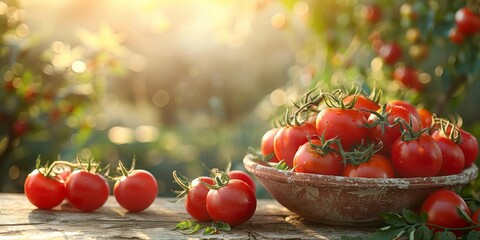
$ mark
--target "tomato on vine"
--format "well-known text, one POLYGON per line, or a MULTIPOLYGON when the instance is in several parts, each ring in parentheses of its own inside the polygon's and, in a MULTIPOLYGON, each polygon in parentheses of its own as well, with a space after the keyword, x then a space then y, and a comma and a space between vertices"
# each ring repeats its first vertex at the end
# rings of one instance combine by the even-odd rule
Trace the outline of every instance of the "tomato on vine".
POLYGON ((393 79, 396 80, 401 83, 405 86, 409 88, 414 89, 418 91, 421 91, 424 87, 424 86, 420 81, 418 73, 414 68, 401 66, 395 69, 393 75, 393 79))
POLYGON ((344 98, 343 98, 342 102, 346 105, 347 105, 355 101, 353 107, 353 108, 358 110, 362 112, 365 116, 367 119, 370 115, 371 110, 372 111, 376 111, 380 109, 380 105, 378 103, 378 99, 373 99, 364 95, 358 94, 354 95, 349 95, 344 98))
POLYGON ((343 160, 342 155, 338 152, 338 148, 335 141, 330 140, 326 141, 319 139, 312 139, 305 143, 301 146, 296 153, 293 162, 294 167, 294 172, 310 173, 326 175, 340 175, 344 168, 343 160))
POLYGON ((403 127, 398 121, 397 119, 402 119, 409 124, 411 128, 415 131, 420 131, 420 125, 415 117, 410 117, 412 116, 409 111, 404 108, 400 106, 396 105, 385 104, 380 111, 371 114, 367 121, 369 129, 368 134, 370 140, 376 142, 381 142, 383 145, 381 152, 387 155, 390 155, 393 143, 401 136, 403 127))
POLYGON ((69 203, 74 207, 82 211, 88 212, 93 211, 103 206, 107 200, 110 192, 110 188, 107 181, 104 176, 100 174, 104 169, 100 168, 98 163, 93 164, 92 159, 89 159, 86 168, 81 163, 82 169, 73 170, 65 184, 66 190, 66 197, 69 203))
POLYGON ((465 158, 465 168, 470 167, 477 158, 479 153, 479 147, 477 138, 474 136, 469 132, 464 130, 465 129, 460 128, 461 140, 461 141, 458 145, 462 150, 464 154, 465 158))
POLYGON ((316 121, 316 132, 318 136, 322 136, 326 140, 337 138, 341 143, 342 148, 347 151, 348 151, 357 145, 362 145, 368 133, 368 129, 365 127, 367 120, 364 114, 360 111, 353 108, 354 105, 352 101, 348 104, 344 104, 341 99, 331 94, 328 94, 326 103, 328 107, 321 110, 318 114, 316 121))
POLYGON ((182 189, 176 199, 185 199, 184 205, 186 210, 191 217, 199 221, 203 222, 213 220, 210 216, 207 211, 206 204, 206 197, 209 191, 209 189, 204 185, 214 185, 215 183, 213 178, 206 176, 202 176, 198 177, 193 180, 190 180, 184 176, 174 171, 173 173, 173 177, 176 182, 182 189))
POLYGON ((253 190, 255 193, 256 189, 256 186, 254 181, 252 177, 247 173, 243 171, 239 170, 231 170, 227 172, 228 177, 231 179, 235 179, 243 181, 249 185, 253 190))
POLYGON ((463 7, 463 8, 458 9, 455 15, 454 19, 456 24, 459 31, 466 35, 471 35, 479 31, 480 31, 480 17, 476 15, 467 7, 463 7))
POLYGON ((406 131, 393 143, 391 151, 391 158, 392 164, 396 172, 399 177, 423 177, 436 176, 440 171, 443 163, 442 152, 440 148, 433 137, 421 131, 418 132, 413 130, 408 124, 404 123, 406 131))
POLYGON ((308 141, 308 136, 312 136, 316 134, 317 131, 315 127, 307 122, 300 125, 288 125, 280 128, 274 138, 274 151, 276 156, 278 160, 283 160, 289 167, 293 167, 293 159, 296 152, 301 145, 308 141))
POLYGON ((392 65, 398 61, 401 58, 402 54, 402 48, 398 43, 394 42, 389 42, 391 43, 384 43, 380 49, 378 55, 383 59, 386 64, 392 65))
POLYGON ((233 227, 242 224, 250 219, 254 214, 256 209, 257 203, 255 192, 253 190, 248 184, 240 180, 234 179, 230 179, 227 174, 221 171, 217 171, 215 178, 215 185, 209 186, 210 188, 206 198, 206 206, 209 216, 215 221, 221 221, 228 224, 233 227))
POLYGON ((139 212, 144 210, 152 204, 156 198, 158 193, 158 185, 156 179, 150 172, 142 169, 135 169, 135 159, 133 159, 131 169, 127 170, 121 161, 117 170, 122 175, 116 179, 113 192, 116 200, 121 207, 131 212, 139 212))
MULTIPOLYGON (((433 225, 445 228, 462 228, 470 226, 470 223, 459 214, 459 209, 465 213, 469 216, 471 216, 471 212, 468 206, 464 200, 456 193, 450 190, 439 190, 429 194, 422 204, 420 211, 425 213, 428 217, 426 223, 430 225, 426 225, 430 228, 435 232, 442 231, 442 229, 431 225, 433 225)), ((453 231, 458 237, 463 233, 460 231, 453 231)))
POLYGON ((37 159, 37 168, 30 173, 27 177, 24 184, 24 192, 27 198, 32 204, 41 209, 50 209, 55 207, 61 203, 65 199, 66 195, 66 191, 65 186, 63 181, 59 179, 53 174, 52 169, 48 165, 43 168, 40 168, 40 159, 37 159))

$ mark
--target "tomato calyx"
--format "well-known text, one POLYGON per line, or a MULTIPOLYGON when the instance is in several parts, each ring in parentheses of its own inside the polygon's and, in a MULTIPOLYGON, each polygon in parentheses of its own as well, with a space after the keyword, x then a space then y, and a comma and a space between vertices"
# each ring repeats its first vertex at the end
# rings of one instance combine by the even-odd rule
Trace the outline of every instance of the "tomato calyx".
POLYGON ((462 140, 461 135, 460 128, 453 123, 447 119, 443 118, 434 117, 432 125, 434 126, 438 126, 438 130, 440 134, 441 135, 449 139, 456 144, 460 144, 462 140))
POLYGON ((383 147, 383 144, 380 140, 379 142, 370 144, 367 146, 358 146, 354 151, 341 153, 345 165, 350 164, 354 165, 352 166, 357 166, 370 160, 374 154, 378 153, 383 147))
POLYGON ((214 181, 214 184, 209 184, 205 182, 202 181, 201 183, 206 187, 209 189, 217 190, 225 186, 229 183, 230 179, 230 178, 226 172, 218 169, 219 168, 214 168, 212 169, 211 170, 211 176, 214 181))
POLYGON ((401 126, 401 130, 402 134, 401 135, 401 139, 405 142, 413 141, 419 139, 421 135, 426 133, 430 131, 429 127, 421 129, 422 130, 416 131, 414 130, 412 126, 412 117, 410 114, 410 118, 408 124, 405 119, 399 117, 395 118, 394 123, 395 121, 394 125, 398 124, 401 126))
POLYGON ((172 172, 173 177, 175 181, 182 189, 183 190, 175 191, 175 192, 177 195, 175 199, 171 202, 176 202, 185 198, 188 194, 188 193, 192 186, 191 185, 192 180, 185 176, 175 170, 175 171, 172 172))
POLYGON ((319 104, 323 101, 325 97, 325 93, 315 94, 313 93, 318 89, 314 88, 306 93, 298 104, 294 102, 295 111, 291 114, 289 109, 287 109, 284 118, 284 124, 280 124, 283 125, 294 126, 298 126, 303 125, 307 120, 308 122, 309 117, 318 112, 317 108, 319 104))

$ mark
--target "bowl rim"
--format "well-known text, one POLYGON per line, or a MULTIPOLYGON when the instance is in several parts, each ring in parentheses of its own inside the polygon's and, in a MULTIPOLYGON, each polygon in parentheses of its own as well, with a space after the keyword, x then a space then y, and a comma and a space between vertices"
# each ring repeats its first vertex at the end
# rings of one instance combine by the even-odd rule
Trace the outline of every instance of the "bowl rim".
POLYGON ((251 173, 257 177, 263 178, 267 178, 272 181, 287 183, 293 183, 304 186, 325 187, 348 187, 357 188, 360 186, 363 188, 376 188, 380 187, 385 188, 422 188, 436 186, 446 186, 463 185, 476 178, 478 173, 478 167, 474 164, 467 168, 458 174, 443 176, 424 177, 404 178, 372 178, 352 177, 325 175, 287 171, 274 168, 270 163, 260 160, 256 160, 256 156, 250 153, 244 156, 243 162, 246 169, 251 173))

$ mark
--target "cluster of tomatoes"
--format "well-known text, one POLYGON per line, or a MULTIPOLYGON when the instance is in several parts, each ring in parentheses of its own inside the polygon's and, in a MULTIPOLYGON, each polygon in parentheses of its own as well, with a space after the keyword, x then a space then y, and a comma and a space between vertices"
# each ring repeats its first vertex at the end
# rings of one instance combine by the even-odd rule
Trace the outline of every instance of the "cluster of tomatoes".
POLYGON ((445 230, 449 230, 459 237, 461 236, 473 228, 478 231, 480 222, 480 209, 473 203, 470 207, 462 197, 453 191, 444 189, 442 190, 438 190, 429 194, 422 204, 420 211, 426 214, 427 216, 426 224, 435 232, 441 232, 445 230))
POLYGON ((113 192, 116 200, 120 206, 131 212, 139 212, 149 207, 154 201, 157 195, 158 191, 157 181, 153 175, 147 171, 139 169, 134 169, 134 163, 132 163, 132 168, 128 171, 120 161, 118 169, 119 176, 113 177, 101 174, 105 169, 101 169, 98 163, 94 163, 90 160, 85 163, 78 161, 78 163, 73 163, 62 161, 56 161, 51 164, 44 167, 40 167, 40 160, 37 160, 37 168, 27 176, 24 186, 24 192, 29 201, 38 208, 43 209, 51 209, 59 205, 65 200, 75 208, 85 212, 95 211, 104 205, 110 194, 110 188, 107 179, 111 179, 115 181, 113 192))
POLYGON ((455 26, 449 32, 449 39, 454 43, 459 44, 463 43, 465 37, 471 36, 475 34, 480 33, 480 16, 473 13, 471 9, 467 7, 463 7, 456 11, 454 19, 455 21, 455 26))
POLYGON ((174 171, 173 176, 175 180, 184 190, 178 194, 178 199, 185 198, 185 209, 191 217, 200 222, 219 221, 226 223, 233 227, 242 224, 250 219, 255 212, 257 203, 255 189, 255 184, 252 178, 246 173, 239 170, 223 171, 212 169, 212 176, 201 176, 194 179, 190 180, 174 171))
POLYGON ((422 177, 457 174, 473 164, 478 155, 478 143, 476 138, 470 133, 444 119, 434 117, 428 110, 417 108, 409 102, 398 100, 387 102, 383 106, 369 97, 358 93, 350 95, 337 92, 335 93, 322 93, 312 101, 308 102, 301 107, 293 115, 296 121, 281 127, 269 129, 263 136, 260 148, 261 152, 269 161, 276 162, 282 161, 296 172, 355 177, 378 178, 407 177, 422 177), (307 114, 303 114, 303 122, 297 119, 301 111, 307 110, 307 114))

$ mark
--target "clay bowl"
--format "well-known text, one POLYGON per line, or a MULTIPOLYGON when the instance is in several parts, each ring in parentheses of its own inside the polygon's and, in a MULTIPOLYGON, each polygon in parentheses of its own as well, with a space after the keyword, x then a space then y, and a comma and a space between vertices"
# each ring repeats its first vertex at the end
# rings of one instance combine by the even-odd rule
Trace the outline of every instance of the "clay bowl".
POLYGON ((274 198, 283 206, 307 220, 324 224, 338 226, 369 226, 381 223, 380 212, 400 212, 402 208, 415 210, 419 208, 426 197, 429 193, 439 189, 450 189, 455 191, 459 190, 470 181, 476 178, 478 170, 477 166, 473 165, 459 174, 447 176, 431 177, 377 179, 344 177, 290 172, 276 169, 267 163, 255 160, 254 155, 246 155, 243 161, 245 168, 256 177, 270 194, 274 198))

